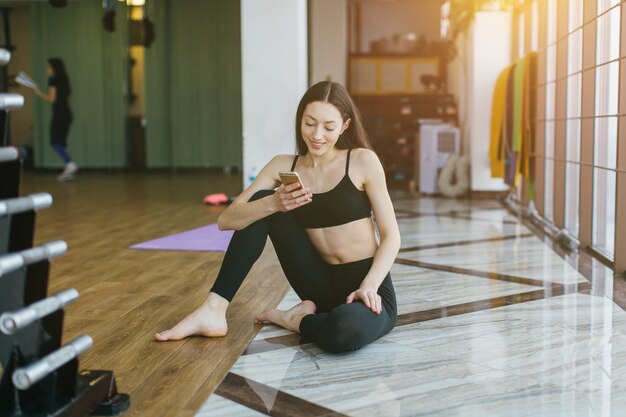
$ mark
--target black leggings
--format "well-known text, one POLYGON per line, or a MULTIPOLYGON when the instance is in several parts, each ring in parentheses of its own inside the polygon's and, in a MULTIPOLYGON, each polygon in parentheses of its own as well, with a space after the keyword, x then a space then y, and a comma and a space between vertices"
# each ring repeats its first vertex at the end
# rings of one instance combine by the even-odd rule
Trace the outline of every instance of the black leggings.
MULTIPOLYGON (((290 284, 301 299, 313 301, 317 307, 317 313, 305 316, 300 323, 300 334, 326 351, 337 353, 356 350, 388 333, 395 325, 397 314, 396 298, 389 273, 377 291, 382 299, 382 313, 376 314, 359 301, 346 305, 346 297, 358 288, 372 265, 372 258, 336 265, 327 264, 315 249, 303 228, 299 225, 292 212, 277 212, 234 233, 212 290, 230 302, 255 262, 260 257, 269 235, 283 270, 290 284)), ((254 194, 251 201, 273 194, 273 190, 263 190, 254 194)))
POLYGON ((72 119, 71 113, 65 113, 58 115, 59 114, 54 114, 51 121, 50 128, 50 143, 53 147, 56 144, 60 144, 63 148, 67 148, 67 140, 72 119))

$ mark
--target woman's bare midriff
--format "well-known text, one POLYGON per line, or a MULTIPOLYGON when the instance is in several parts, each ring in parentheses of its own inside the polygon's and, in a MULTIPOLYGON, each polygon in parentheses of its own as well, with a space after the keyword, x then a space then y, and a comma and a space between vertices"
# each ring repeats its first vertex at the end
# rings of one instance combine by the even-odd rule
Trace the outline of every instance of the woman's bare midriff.
POLYGON ((351 262, 373 257, 378 247, 375 236, 374 225, 370 218, 365 218, 341 225, 327 228, 309 229, 305 230, 317 250, 326 262, 333 265, 351 262))

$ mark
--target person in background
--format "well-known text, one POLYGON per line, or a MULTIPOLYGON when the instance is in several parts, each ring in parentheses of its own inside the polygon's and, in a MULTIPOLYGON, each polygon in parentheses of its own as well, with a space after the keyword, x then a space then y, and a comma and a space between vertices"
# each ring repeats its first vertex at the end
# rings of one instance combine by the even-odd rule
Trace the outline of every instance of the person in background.
POLYGON ((73 179, 78 167, 73 161, 67 149, 67 138, 72 120, 72 113, 70 107, 71 89, 70 84, 63 61, 59 58, 50 58, 48 61, 47 72, 49 76, 47 94, 42 91, 38 88, 34 89, 35 94, 52 104, 52 118, 50 126, 50 141, 51 145, 56 152, 62 159, 65 165, 63 172, 56 178, 60 181, 68 181, 73 179))

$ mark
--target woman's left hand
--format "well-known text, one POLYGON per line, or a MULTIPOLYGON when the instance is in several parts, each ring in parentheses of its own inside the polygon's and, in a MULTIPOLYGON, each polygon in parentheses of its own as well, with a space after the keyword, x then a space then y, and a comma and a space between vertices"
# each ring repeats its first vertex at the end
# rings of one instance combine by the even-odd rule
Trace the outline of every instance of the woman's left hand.
POLYGON ((356 300, 360 300, 370 309, 376 314, 380 314, 382 311, 382 301, 376 290, 372 288, 361 288, 351 293, 347 298, 346 303, 349 304, 356 300))

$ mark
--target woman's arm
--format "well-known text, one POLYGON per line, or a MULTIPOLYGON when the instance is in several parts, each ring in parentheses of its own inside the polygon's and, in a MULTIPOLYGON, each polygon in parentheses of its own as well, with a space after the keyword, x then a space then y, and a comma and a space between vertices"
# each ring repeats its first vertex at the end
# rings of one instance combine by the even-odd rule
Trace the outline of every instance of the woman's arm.
POLYGON ((34 90, 35 94, 42 98, 43 99, 53 104, 56 100, 56 87, 52 86, 51 85, 48 89, 48 94, 43 93, 37 86, 34 90))
POLYGON ((388 192, 383 168, 378 158, 374 152, 369 150, 358 150, 356 161, 364 177, 364 187, 371 204, 380 235, 380 244, 374 256, 373 263, 368 273, 363 280, 359 289, 350 295, 347 300, 348 304, 356 298, 361 299, 367 307, 379 314, 382 310, 381 301, 377 291, 390 270, 400 249, 401 240, 398 226, 393 206, 388 192))
POLYGON ((278 172, 282 170, 288 170, 293 157, 288 155, 280 155, 273 158, 259 173, 251 185, 242 192, 226 209, 218 218, 218 227, 222 230, 241 230, 249 225, 278 211, 285 211, 292 210, 311 201, 312 195, 309 188, 301 189, 298 184, 292 184, 286 187, 282 185, 276 189, 275 194, 250 202, 249 200, 257 191, 274 189, 279 179, 278 172))

